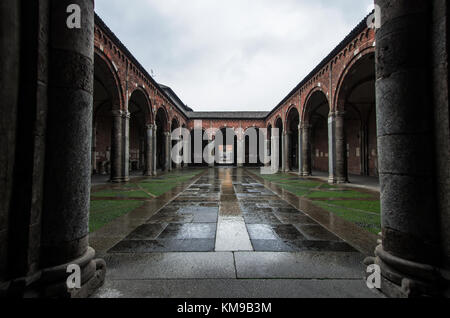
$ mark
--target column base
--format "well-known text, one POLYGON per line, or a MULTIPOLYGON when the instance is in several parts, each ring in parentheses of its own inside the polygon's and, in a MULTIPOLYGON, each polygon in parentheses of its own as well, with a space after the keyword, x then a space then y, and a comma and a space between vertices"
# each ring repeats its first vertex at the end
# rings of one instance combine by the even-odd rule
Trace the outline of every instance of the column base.
POLYGON ((300 172, 299 175, 303 177, 309 177, 313 175, 309 172, 300 172))
POLYGON ((431 265, 417 263, 394 256, 384 250, 381 244, 376 249, 375 254, 374 263, 380 266, 381 272, 381 286, 380 291, 388 297, 399 298, 437 297, 442 296, 446 287, 448 288, 448 281, 446 282, 440 274, 439 269, 431 265))
POLYGON ((99 288, 104 284, 106 272, 106 265, 104 259, 95 259, 95 252, 90 246, 85 254, 79 258, 68 263, 44 269, 37 273, 31 276, 16 279, 8 283, 6 287, 2 287, 2 294, 7 297, 18 298, 88 298, 99 288), (68 289, 67 284, 67 279, 71 274, 66 272, 69 265, 78 265, 81 270, 81 289, 68 289))
POLYGON ((337 184, 344 184, 349 183, 349 181, 345 179, 339 179, 339 178, 335 180, 334 183, 337 184))

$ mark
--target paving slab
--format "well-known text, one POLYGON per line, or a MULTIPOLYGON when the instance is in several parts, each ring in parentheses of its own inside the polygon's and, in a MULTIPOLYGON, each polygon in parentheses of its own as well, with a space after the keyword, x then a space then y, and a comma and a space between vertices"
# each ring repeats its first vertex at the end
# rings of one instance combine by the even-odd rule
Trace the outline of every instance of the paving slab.
POLYGON ((234 263, 233 253, 224 253, 220 252, 206 253, 146 253, 124 254, 108 254, 105 258, 108 267, 107 274, 107 280, 127 279, 131 280, 154 279, 195 279, 218 278, 236 278, 234 263))
POLYGON ((254 278, 291 278, 314 279, 361 279, 364 275, 364 267, 362 263, 364 258, 360 253, 346 252, 311 252, 306 252, 289 253, 255 252, 251 253, 245 252, 235 252, 235 260, 237 273, 237 277, 249 279, 254 278))
POLYGON ((304 280, 284 279, 276 280, 272 279, 266 280, 208 279, 200 280, 113 280, 107 281, 105 285, 96 292, 93 298, 134 298, 138 297, 147 298, 256 298, 260 299, 271 298, 377 298, 380 296, 367 288, 363 280, 304 280))

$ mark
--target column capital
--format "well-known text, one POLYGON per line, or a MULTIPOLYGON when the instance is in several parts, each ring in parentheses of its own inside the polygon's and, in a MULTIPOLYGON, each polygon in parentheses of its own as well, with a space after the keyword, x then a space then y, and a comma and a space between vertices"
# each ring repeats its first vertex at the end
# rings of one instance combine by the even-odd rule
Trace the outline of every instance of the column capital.
POLYGON ((153 124, 150 124, 146 125, 147 130, 153 130, 155 125, 153 124))
POLYGON ((130 119, 131 117, 131 113, 127 111, 123 111, 122 113, 122 117, 125 119, 130 119))
POLYGON ((112 116, 115 117, 122 117, 123 113, 123 111, 119 109, 115 109, 117 110, 112 110, 111 113, 112 116))
POLYGON ((330 112, 329 117, 344 117, 346 113, 346 112, 342 110, 337 110, 339 111, 330 112))
POLYGON ((304 122, 306 123, 302 123, 299 127, 300 127, 300 130, 308 130, 312 128, 312 125, 307 122, 304 122))

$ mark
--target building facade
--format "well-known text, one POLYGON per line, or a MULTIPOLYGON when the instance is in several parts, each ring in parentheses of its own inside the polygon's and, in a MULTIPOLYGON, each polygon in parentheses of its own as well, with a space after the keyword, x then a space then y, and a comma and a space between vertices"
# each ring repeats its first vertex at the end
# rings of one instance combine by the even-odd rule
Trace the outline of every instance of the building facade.
MULTIPOLYGON (((281 171, 297 171, 302 176, 309 176, 318 171, 328 173, 330 183, 346 183, 350 174, 379 177, 381 184, 383 238, 374 258, 367 260, 381 266, 386 295, 399 297, 448 295, 450 260, 450 174, 449 161, 450 147, 448 89, 448 5, 446 1, 376 1, 381 13, 379 30, 368 28, 366 18, 303 80, 271 112, 199 113, 186 106, 170 88, 156 82, 95 13, 93 0, 51 0, 29 1, 4 0, 0 3, 1 97, 1 143, 4 150, 0 158, 2 178, 0 216, 0 294, 21 297, 57 296, 86 297, 103 282, 106 269, 104 261, 95 258, 95 251, 88 246, 88 220, 91 174, 109 174, 111 182, 126 182, 136 170, 147 176, 193 164, 192 155, 177 165, 171 161, 172 132, 181 127, 196 132, 254 128, 266 129, 264 148, 278 137, 281 171), (67 264, 79 264, 82 275, 82 289, 68 292, 64 282, 67 264), (77 32, 65 27, 67 5, 77 3, 82 10, 83 28, 77 32), (279 128, 280 136, 272 136, 271 130, 279 128)), ((245 136, 236 136, 225 145, 245 140, 245 136)), ((248 155, 244 164, 254 163, 248 155)))

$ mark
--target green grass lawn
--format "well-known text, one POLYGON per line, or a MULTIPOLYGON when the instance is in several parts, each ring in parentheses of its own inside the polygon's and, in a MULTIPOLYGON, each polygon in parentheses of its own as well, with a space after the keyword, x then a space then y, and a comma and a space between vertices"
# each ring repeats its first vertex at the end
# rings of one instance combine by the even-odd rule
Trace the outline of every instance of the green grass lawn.
POLYGON ((91 193, 91 197, 97 200, 91 200, 89 229, 91 233, 97 230, 116 219, 142 206, 146 200, 159 196, 186 182, 203 172, 203 170, 198 170, 194 171, 178 171, 166 174, 157 178, 151 178, 136 182, 132 182, 121 185, 115 185, 113 189, 103 190, 91 193), (108 198, 115 198, 115 200, 108 200, 108 198), (131 198, 137 200, 128 200, 131 198), (106 200, 101 200, 103 198, 106 200), (122 198, 125 200, 120 200, 122 198))
POLYGON ((367 194, 356 191, 350 190, 335 191, 331 191, 317 190, 319 191, 314 191, 305 196, 308 198, 314 199, 333 198, 370 198, 371 196, 367 194))
POLYGON ((326 210, 335 214, 344 219, 356 224, 361 227, 374 234, 378 234, 381 230, 381 219, 379 214, 365 212, 363 211, 358 211, 329 205, 327 202, 315 201, 314 204, 326 210))
POLYGON ((109 223, 115 219, 124 215, 130 212, 143 205, 144 201, 137 201, 125 200, 121 201, 113 200, 104 200, 100 201, 91 201, 90 206, 90 210, 89 229, 91 233, 99 229, 105 225, 109 223))
POLYGON ((313 204, 344 219, 354 223, 370 232, 377 234, 381 231, 380 202, 378 198, 373 195, 360 191, 329 184, 325 182, 315 181, 298 177, 297 179, 293 174, 279 173, 272 175, 262 175, 255 171, 254 172, 264 179, 271 182, 296 195, 302 197, 312 200, 313 204))

